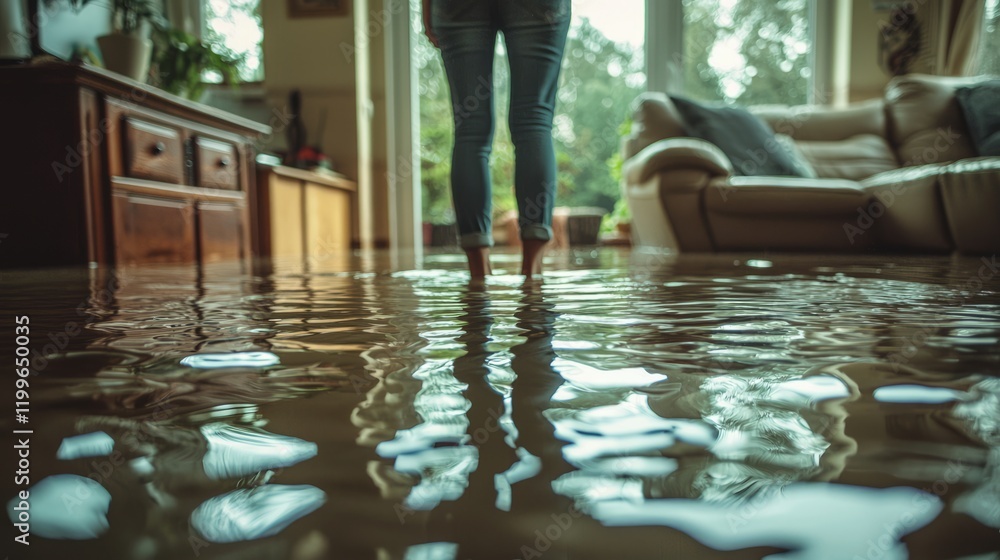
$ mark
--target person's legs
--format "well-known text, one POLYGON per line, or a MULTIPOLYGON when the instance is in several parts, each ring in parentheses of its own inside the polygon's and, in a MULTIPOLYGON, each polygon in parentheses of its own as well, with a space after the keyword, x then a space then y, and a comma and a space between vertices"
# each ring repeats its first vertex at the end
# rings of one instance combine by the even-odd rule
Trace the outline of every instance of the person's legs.
POLYGON ((470 274, 474 277, 482 277, 491 272, 489 264, 489 248, 493 243, 491 229, 491 184, 489 166, 494 127, 493 100, 493 60, 497 31, 490 2, 470 2, 466 0, 434 0, 432 4, 432 26, 439 41, 450 88, 453 111, 455 134, 451 172, 452 192, 461 244, 469 259, 470 274))
POLYGON ((515 149, 515 190, 519 211, 519 223, 523 248, 522 273, 529 277, 540 272, 542 251, 552 236, 552 213, 554 205, 556 182, 555 156, 552 138, 552 127, 560 71, 571 15, 570 0, 508 0, 500 3, 500 23, 509 55, 511 79, 510 130, 515 149))

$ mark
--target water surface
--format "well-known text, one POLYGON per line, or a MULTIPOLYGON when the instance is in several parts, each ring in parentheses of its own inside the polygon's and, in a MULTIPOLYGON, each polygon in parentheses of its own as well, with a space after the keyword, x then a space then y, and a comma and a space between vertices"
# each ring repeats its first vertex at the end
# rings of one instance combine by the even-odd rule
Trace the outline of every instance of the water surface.
MULTIPOLYGON (((459 257, 431 254, 414 270, 396 270, 386 254, 257 267, 251 272, 227 266, 5 272, 0 280, 4 326, 0 356, 15 356, 14 316, 30 316, 32 361, 30 422, 16 425, 9 397, 2 430, 31 429, 31 546, 10 545, 11 558, 314 558, 382 559, 555 558, 993 558, 1000 543, 1000 274, 976 257, 670 256, 603 250, 555 254, 543 282, 523 283, 513 254, 496 256, 497 275, 483 285, 470 285, 459 257)), ((22 490, 6 474, 5 501, 22 490)))

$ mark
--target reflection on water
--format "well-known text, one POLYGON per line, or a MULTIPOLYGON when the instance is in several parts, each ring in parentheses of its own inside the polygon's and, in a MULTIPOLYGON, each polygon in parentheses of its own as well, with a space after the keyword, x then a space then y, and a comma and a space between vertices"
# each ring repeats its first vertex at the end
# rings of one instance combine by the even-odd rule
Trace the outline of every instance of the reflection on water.
POLYGON ((267 470, 288 467, 315 456, 317 452, 317 445, 297 438, 272 434, 259 429, 231 426, 224 424, 214 423, 201 426, 201 431, 207 445, 207 451, 203 458, 203 467, 208 478, 216 480, 239 477, 267 470))
MULTIPOLYGON (((742 257, 670 257, 605 251, 565 254, 541 283, 501 274, 483 284, 469 284, 458 259, 430 256, 421 270, 389 272, 375 259, 279 266, 250 277, 228 268, 172 268, 8 273, 2 277, 4 308, 30 315, 37 352, 33 354, 31 512, 32 554, 89 558, 498 558, 934 558, 986 556, 1000 546, 1000 278, 982 277, 978 259, 742 257)), ((5 502, 12 522, 24 509, 17 499, 5 502)), ((513 256, 497 255, 497 269, 517 266, 513 256)))
POLYGON ((26 523, 33 534, 49 539, 87 540, 96 538, 107 531, 109 527, 107 516, 111 500, 110 494, 98 483, 88 478, 69 474, 47 476, 29 489, 27 501, 19 496, 8 503, 8 514, 13 523, 26 523))
POLYGON ((321 490, 309 485, 294 486, 271 484, 256 488, 236 490, 210 499, 198 506, 191 515, 191 526, 210 543, 228 543, 253 540, 278 534, 294 521, 318 509, 326 499, 321 490))
POLYGON ((56 459, 69 460, 88 457, 97 457, 110 455, 114 447, 114 440, 107 434, 103 432, 95 432, 64 438, 62 441, 56 453, 56 459))
POLYGON ((604 523, 617 526, 660 525, 679 529, 705 544, 721 550, 733 550, 757 546, 773 546, 790 549, 793 553, 770 556, 771 558, 834 559, 850 558, 863 552, 858 543, 874 543, 880 559, 903 559, 909 556, 899 538, 927 525, 943 509, 940 499, 931 494, 907 487, 876 489, 853 486, 803 483, 786 486, 780 497, 746 502, 740 509, 707 501, 680 499, 671 500, 661 499, 636 501, 618 500, 601 502, 591 512, 604 523))

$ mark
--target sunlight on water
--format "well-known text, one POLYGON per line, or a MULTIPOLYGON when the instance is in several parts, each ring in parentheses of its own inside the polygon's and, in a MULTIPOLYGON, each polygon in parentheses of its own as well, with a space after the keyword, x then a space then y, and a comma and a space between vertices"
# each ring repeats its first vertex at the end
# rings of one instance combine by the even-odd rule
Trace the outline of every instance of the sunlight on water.
MULTIPOLYGON (((32 438, 30 517, 33 549, 50 558, 356 558, 405 559, 532 558, 555 551, 572 558, 659 558, 669 550, 684 558, 908 558, 976 557, 1000 549, 1000 279, 990 278, 972 292, 966 283, 979 267, 977 259, 926 259, 693 256, 587 251, 556 260, 542 283, 503 273, 481 285, 469 284, 461 260, 434 254, 421 270, 388 272, 376 259, 337 265, 288 263, 245 277, 231 270, 174 268, 5 274, 5 306, 30 313, 36 340, 55 340, 70 320, 84 326, 58 349, 33 354, 32 421, 40 419, 32 438), (112 295, 98 297, 114 279, 112 295)), ((14 494, 4 501, 14 524, 27 508, 14 494)), ((504 254, 497 266, 517 266, 504 254)))

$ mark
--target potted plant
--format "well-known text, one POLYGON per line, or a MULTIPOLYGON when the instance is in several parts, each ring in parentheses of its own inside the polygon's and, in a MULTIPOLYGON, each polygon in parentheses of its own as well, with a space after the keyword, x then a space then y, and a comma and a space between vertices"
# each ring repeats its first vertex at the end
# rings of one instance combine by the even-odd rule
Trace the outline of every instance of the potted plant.
MULTIPOLYGON (((162 28, 165 22, 159 8, 157 0, 108 0, 111 13, 113 33, 97 38, 105 68, 139 81, 145 81, 148 73, 152 54, 153 45, 150 39, 151 24, 162 28)), ((98 0, 69 0, 70 4, 78 10, 98 0)))
POLYGON ((107 69, 124 75, 142 82, 146 81, 152 56, 153 42, 149 39, 151 31, 150 24, 162 28, 165 24, 156 0, 111 0, 113 32, 97 39, 107 69))
POLYGON ((222 76, 223 83, 234 85, 239 81, 238 58, 230 57, 216 51, 213 47, 187 32, 171 28, 164 28, 157 31, 154 42, 156 47, 154 74, 156 78, 157 86, 167 91, 196 101, 200 99, 205 89, 204 73, 208 71, 217 73, 222 76))

